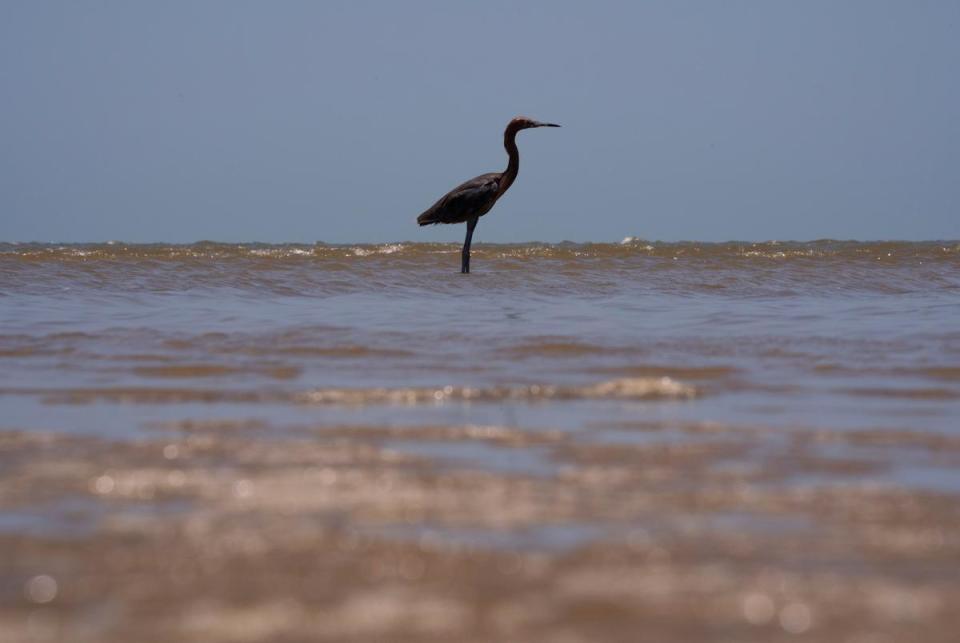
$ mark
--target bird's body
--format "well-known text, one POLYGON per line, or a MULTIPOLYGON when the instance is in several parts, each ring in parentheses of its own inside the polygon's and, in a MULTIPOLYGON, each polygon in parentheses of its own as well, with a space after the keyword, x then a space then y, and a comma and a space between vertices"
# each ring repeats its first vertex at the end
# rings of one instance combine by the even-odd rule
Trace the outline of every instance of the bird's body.
POLYGON ((542 123, 523 117, 516 117, 508 125, 504 134, 504 145, 509 157, 508 167, 504 172, 483 174, 461 184, 442 197, 416 219, 419 225, 467 223, 467 233, 462 252, 461 272, 469 273, 470 248, 473 232, 479 218, 489 212, 497 201, 513 183, 519 171, 519 154, 515 139, 517 133, 523 129, 538 127, 560 127, 551 123, 542 123))
POLYGON ((461 184, 442 197, 430 208, 418 217, 417 221, 421 226, 441 223, 446 224, 464 223, 473 217, 479 217, 489 212, 501 194, 500 187, 503 173, 488 173, 476 177, 461 184))

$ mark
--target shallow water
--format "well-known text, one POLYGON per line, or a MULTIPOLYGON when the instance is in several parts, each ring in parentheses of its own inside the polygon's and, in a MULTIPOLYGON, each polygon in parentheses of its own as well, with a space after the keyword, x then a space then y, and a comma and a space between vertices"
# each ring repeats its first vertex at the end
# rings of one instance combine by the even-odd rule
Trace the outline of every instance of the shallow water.
POLYGON ((655 244, 632 240, 622 244, 478 245, 475 274, 456 274, 457 247, 437 244, 391 244, 376 246, 225 245, 0 245, 2 391, 8 426, 135 436, 143 429, 135 418, 144 411, 166 418, 233 414, 285 421, 322 417, 342 422, 474 422, 580 430, 591 421, 648 418, 834 428, 883 427, 951 431, 960 407, 960 247, 955 243, 877 243, 655 244), (76 408, 79 402, 112 406, 105 422, 99 409, 76 408), (142 404, 150 409, 112 408, 118 402, 142 404), (178 408, 202 402, 204 410, 178 408))
MULTIPOLYGON (((4 559, 0 625, 56 639, 85 626, 94 638, 132 632, 131 613, 147 621, 140 640, 236 640, 238 631, 216 624, 247 604, 265 638, 314 634, 334 639, 489 640, 567 636, 571 640, 632 631, 637 597, 666 601, 677 617, 656 620, 662 641, 726 633, 743 641, 818 632, 832 641, 868 632, 911 634, 920 622, 944 625, 960 588, 937 573, 939 561, 960 552, 956 529, 960 484, 960 243, 943 242, 653 243, 629 238, 620 244, 480 244, 474 248, 472 275, 458 275, 459 247, 450 244, 316 245, 217 244, 125 245, 0 244, 0 477, 0 536, 4 559), (310 541, 348 567, 379 557, 391 561, 320 596, 251 579, 244 598, 204 576, 214 603, 180 605, 183 619, 129 599, 130 565, 140 570, 153 547, 167 548, 185 565, 213 565, 218 556, 247 565, 313 564, 300 544, 310 541), (85 568, 103 563, 99 548, 128 552, 92 593, 76 588, 85 568), (383 626, 363 620, 363 604, 391 614, 420 609, 449 615, 418 621, 384 616, 383 626), (32 601, 29 583, 57 580, 56 601, 32 601), (324 629, 307 613, 321 603, 345 625, 324 629), (900 606, 895 627, 878 616, 884 600, 900 606), (477 594, 449 594, 457 578, 469 578, 477 594), (609 558, 649 580, 621 579, 609 558), (531 592, 498 596, 503 581, 531 592), (383 595, 382 587, 395 581, 407 589, 383 595), (210 553, 209 542, 227 543, 224 555, 210 553)), ((181 582, 159 569, 153 600, 174 600, 181 582)), ((316 582, 341 573, 323 566, 316 582)))

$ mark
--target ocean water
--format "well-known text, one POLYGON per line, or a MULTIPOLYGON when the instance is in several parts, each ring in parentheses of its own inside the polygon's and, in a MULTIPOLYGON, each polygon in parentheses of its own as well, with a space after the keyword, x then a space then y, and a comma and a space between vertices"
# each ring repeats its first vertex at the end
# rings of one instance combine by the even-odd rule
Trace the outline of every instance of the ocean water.
MULTIPOLYGON (((940 564, 957 553, 960 447, 960 242, 874 242, 662 243, 630 238, 614 244, 479 244, 474 247, 471 275, 460 275, 458 244, 0 244, 0 456, 5 464, 0 516, 7 627, 66 639, 80 627, 105 638, 135 631, 145 640, 235 640, 226 624, 242 603, 269 638, 322 633, 333 641, 403 634, 413 640, 507 640, 514 636, 597 636, 597 621, 630 632, 641 613, 666 640, 731 633, 746 641, 817 632, 828 638, 894 631, 938 641, 960 590, 940 564), (224 577, 223 586, 186 568, 259 552, 266 570, 294 558, 291 534, 317 543, 379 580, 311 593, 299 575, 295 590, 224 577), (177 601, 185 575, 217 597, 179 618, 130 597, 127 564, 141 569, 153 546, 178 552, 178 577, 158 568, 155 600, 177 601), (103 560, 98 549, 131 551, 90 593, 74 585, 103 560), (612 556, 640 571, 627 582, 602 562, 612 556), (320 625, 307 614, 319 604, 348 626, 320 625), (386 613, 383 629, 364 620, 365 604, 386 613), (474 578, 477 595, 456 594, 457 578, 474 578), (508 568, 509 592, 485 575, 508 568), (394 613, 417 610, 447 615, 406 620, 394 613), (389 580, 408 588, 386 596, 373 591, 389 580), (879 605, 885 600, 901 611, 888 624, 879 605), (250 583, 244 599, 231 595, 229 583, 250 583), (661 599, 675 617, 653 616, 661 599), (210 538, 228 549, 214 556, 210 538)), ((316 569, 324 585, 344 571, 316 569)))
POLYGON ((457 275, 457 246, 403 243, 365 246, 229 244, 159 245, 0 245, 2 386, 7 426, 137 436, 142 412, 185 419, 238 414, 281 421, 319 417, 345 422, 439 422, 488 423, 582 431, 598 420, 660 419, 699 420, 739 424, 839 428, 897 428, 952 432, 960 412, 960 247, 955 243, 652 243, 630 239, 620 244, 478 245, 474 275, 457 275))

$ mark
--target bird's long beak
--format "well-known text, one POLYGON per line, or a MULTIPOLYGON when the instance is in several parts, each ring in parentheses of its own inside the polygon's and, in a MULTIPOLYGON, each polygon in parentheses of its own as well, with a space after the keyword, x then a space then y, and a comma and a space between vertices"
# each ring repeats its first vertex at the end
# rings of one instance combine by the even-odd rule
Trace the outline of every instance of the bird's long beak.
POLYGON ((538 122, 536 127, 562 127, 558 124, 550 123, 538 122))

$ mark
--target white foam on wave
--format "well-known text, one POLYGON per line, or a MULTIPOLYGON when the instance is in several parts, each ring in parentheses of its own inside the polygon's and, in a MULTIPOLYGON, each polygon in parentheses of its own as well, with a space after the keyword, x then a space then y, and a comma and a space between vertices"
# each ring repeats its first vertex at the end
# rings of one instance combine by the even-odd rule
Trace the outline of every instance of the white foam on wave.
POLYGON ((386 244, 370 248, 356 247, 349 249, 354 256, 363 257, 379 254, 392 254, 403 250, 405 246, 401 243, 396 243, 392 244, 386 244))
POLYGON ((304 256, 312 256, 314 253, 313 249, 293 248, 255 248, 249 250, 249 254, 254 256, 269 257, 304 256))
POLYGON ((437 388, 319 389, 302 393, 297 396, 297 401, 310 404, 341 404, 348 405, 393 404, 411 405, 444 403, 450 401, 485 401, 524 400, 534 401, 543 400, 608 399, 629 400, 690 399, 697 395, 697 390, 693 387, 668 377, 636 377, 610 380, 583 386, 539 385, 479 387, 466 387, 448 386, 437 388))
POLYGON ((628 236, 621 240, 620 245, 635 245, 639 247, 641 244, 645 244, 641 247, 646 251, 654 250, 653 246, 646 242, 642 237, 628 236))

